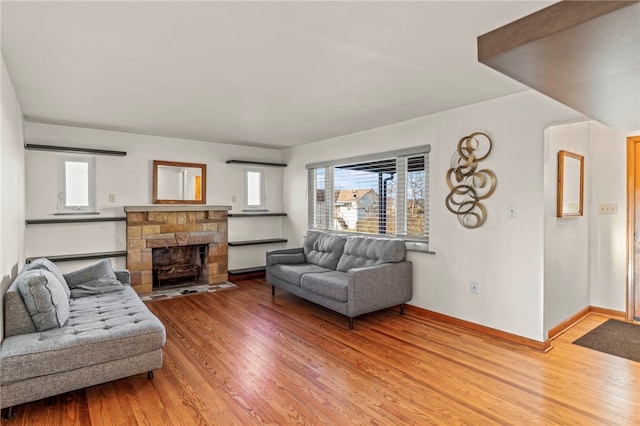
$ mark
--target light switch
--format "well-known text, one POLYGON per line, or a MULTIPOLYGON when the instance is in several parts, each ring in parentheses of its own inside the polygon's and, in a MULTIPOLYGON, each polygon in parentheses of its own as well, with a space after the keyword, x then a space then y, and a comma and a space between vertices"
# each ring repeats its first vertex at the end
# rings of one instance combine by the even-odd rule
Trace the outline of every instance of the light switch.
POLYGON ((603 215, 604 214, 617 214, 617 204, 613 203, 609 203, 611 204, 599 204, 599 214, 603 215))

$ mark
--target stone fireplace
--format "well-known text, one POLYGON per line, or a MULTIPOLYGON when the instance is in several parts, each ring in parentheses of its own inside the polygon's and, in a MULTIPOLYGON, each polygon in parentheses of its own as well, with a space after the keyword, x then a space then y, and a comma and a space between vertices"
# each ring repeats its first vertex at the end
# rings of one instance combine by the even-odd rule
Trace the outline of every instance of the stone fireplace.
POLYGON ((131 285, 140 294, 151 293, 154 287, 176 284, 180 282, 195 282, 213 284, 226 282, 228 278, 227 212, 230 207, 224 206, 170 206, 125 206, 127 221, 127 268, 131 274, 131 285))

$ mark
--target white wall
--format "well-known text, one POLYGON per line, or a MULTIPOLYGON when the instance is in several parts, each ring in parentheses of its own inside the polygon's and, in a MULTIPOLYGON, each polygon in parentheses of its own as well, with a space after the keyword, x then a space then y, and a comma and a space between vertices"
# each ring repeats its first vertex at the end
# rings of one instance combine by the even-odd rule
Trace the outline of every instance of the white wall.
MULTIPOLYGON (((124 216, 123 205, 146 205, 152 202, 152 161, 157 160, 203 163, 207 164, 207 187, 206 200, 208 205, 228 205, 238 212, 244 208, 244 166, 227 164, 225 160, 234 159, 274 162, 281 162, 281 150, 158 137, 84 128, 33 123, 25 123, 25 138, 27 143, 127 151, 126 157, 96 156, 97 208, 101 217, 124 216), (109 194, 115 194, 115 203, 109 203, 109 194), (231 201, 235 195, 236 202, 231 201)), ((105 222, 94 224, 76 224, 28 225, 27 230, 27 257, 121 250, 125 250, 126 240, 125 222, 105 222)), ((57 178, 56 153, 51 152, 28 150, 26 156, 26 212, 29 219, 51 218, 56 209, 57 178)), ((266 182, 267 208, 272 211, 281 211, 281 168, 266 168, 266 182)), ((259 257, 249 250, 234 249, 230 254, 230 268, 239 267, 233 265, 259 266, 264 263, 264 249, 259 257)), ((243 230, 248 233, 260 234, 265 232, 264 224, 249 219, 242 222, 243 230)), ((57 265, 65 272, 81 266, 79 262, 62 262, 57 265)), ((125 267, 125 258, 112 259, 116 267, 125 267)), ((230 239, 242 239, 230 229, 230 239)), ((275 231, 273 237, 280 237, 279 225, 275 231)))
POLYGON ((596 160, 589 152, 590 121, 583 121, 576 123, 548 127, 545 131, 545 261, 544 281, 545 332, 569 318, 589 305, 589 240, 591 211, 590 206, 591 171, 596 160), (584 193, 583 216, 562 218, 556 217, 557 213, 558 151, 565 150, 584 156, 584 193))
POLYGON ((436 254, 410 252, 408 258, 414 262, 414 295, 412 305, 539 341, 545 340, 543 303, 544 299, 544 213, 545 203, 544 180, 544 130, 548 125, 582 119, 580 114, 532 90, 522 93, 384 127, 285 150, 282 159, 289 164, 284 173, 283 205, 290 218, 283 231, 291 246, 300 244, 307 227, 306 172, 304 166, 308 163, 426 144, 431 144, 430 167, 430 247, 436 254), (482 228, 470 230, 462 227, 454 216, 445 209, 444 200, 448 191, 445 179, 451 156, 460 138, 475 131, 484 131, 494 139, 494 151, 482 164, 496 173, 498 182, 496 191, 486 202, 489 216, 482 228), (517 218, 507 218, 507 206, 513 204, 517 209, 517 218), (479 283, 479 295, 471 294, 469 288, 471 280, 479 283))
MULTIPOLYGON (((6 290, 24 264, 25 256, 25 174, 23 126, 23 117, 20 105, 3 59, 2 58, 1 83, 1 111, 0 179, 0 295, 4 295, 6 290)), ((0 304, 0 340, 4 329, 3 322, 4 317, 3 304, 0 304)))
MULTIPOLYGON (((588 221, 587 258, 583 251, 561 254, 562 245, 575 239, 585 246, 583 221, 555 219, 556 149, 545 138, 545 127, 585 119, 582 115, 532 91, 519 94, 350 135, 285 150, 246 147, 62 126, 26 123, 26 143, 89 147, 128 151, 126 158, 97 156, 98 208, 102 216, 122 216, 123 206, 151 203, 151 163, 153 159, 208 163, 207 202, 232 206, 234 211, 242 210, 244 166, 224 164, 228 158, 289 163, 287 168, 267 168, 267 209, 287 212, 286 218, 229 218, 230 238, 236 240, 288 237, 290 246, 300 246, 307 227, 306 163, 315 162, 425 144, 431 144, 430 211, 431 248, 436 254, 411 252, 408 258, 414 262, 414 298, 410 304, 539 341, 546 340, 548 329, 589 305, 624 311, 626 290, 626 171, 626 137, 592 121, 587 124, 587 176, 585 217, 588 221), (458 140, 474 131, 486 131, 494 140, 494 152, 482 165, 495 171, 498 179, 497 191, 486 202, 489 213, 487 223, 477 230, 464 229, 443 205, 447 190, 444 177, 458 140), (618 215, 596 215, 599 203, 618 203, 618 215), (480 293, 472 296, 468 290, 471 280, 480 283, 480 293), (580 223, 578 235, 564 235, 572 223, 580 223), (507 204, 517 207, 517 218, 507 218, 507 204), (554 226, 563 234, 548 237, 554 226), (116 194, 116 203, 108 203, 108 194, 116 194), (552 252, 564 257, 556 265, 552 252), (569 272, 578 280, 562 279, 569 272), (573 265, 568 270, 559 264, 573 265)), ((2 178, 2 253, 3 291, 24 261, 24 196, 20 190, 22 121, 18 103, 6 101, 6 72, 3 68, 2 178)), ((88 225, 40 225, 27 227, 26 256, 121 250, 125 247, 123 222, 88 225)), ((26 151, 26 218, 50 218, 56 207, 55 153, 26 151)), ((229 269, 263 265, 265 250, 279 245, 230 248, 229 269)), ((67 262, 58 264, 65 271, 82 266, 82 262, 67 262)), ((579 138, 585 136, 584 122, 576 125, 579 138)), ((124 268, 124 258, 113 260, 124 268)))
POLYGON ((587 307, 591 306, 625 312, 626 308, 627 275, 626 254, 626 136, 595 121, 584 121, 577 123, 549 127, 546 132, 545 151, 545 195, 545 330, 547 331, 587 307), (585 155, 585 201, 583 217, 560 219, 556 217, 557 177, 557 153, 560 148, 585 155), (599 214, 599 204, 616 204, 617 214, 599 214))
POLYGON ((626 152, 627 136, 640 135, 640 130, 626 135, 617 132, 595 121, 591 121, 589 129, 590 139, 591 177, 590 196, 592 201, 590 207, 591 222, 590 235, 590 305, 625 312, 626 308, 627 269, 626 248, 627 204, 626 183, 627 177, 626 152), (598 215, 598 204, 617 204, 617 214, 598 215))

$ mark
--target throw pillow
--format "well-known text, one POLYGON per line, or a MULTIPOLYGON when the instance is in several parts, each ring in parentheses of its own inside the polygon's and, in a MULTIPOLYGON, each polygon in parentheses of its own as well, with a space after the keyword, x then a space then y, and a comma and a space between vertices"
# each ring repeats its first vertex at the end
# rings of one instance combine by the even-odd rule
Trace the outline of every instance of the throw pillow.
POLYGON ((75 298, 123 290, 124 286, 118 281, 111 264, 110 260, 106 259, 76 271, 64 275, 71 291, 71 296, 75 298))
POLYGON ((67 299, 70 295, 70 290, 66 281, 62 273, 59 269, 53 262, 48 259, 43 257, 33 260, 29 263, 25 265, 24 270, 26 271, 36 269, 43 269, 48 271, 54 274, 57 279, 63 284, 63 288, 67 295, 67 299))
POLYGON ((23 273, 19 276, 18 289, 21 295, 37 331, 44 331, 61 327, 65 324, 69 317, 69 300, 66 295, 63 285, 55 276, 54 274, 45 269, 34 269, 23 273))

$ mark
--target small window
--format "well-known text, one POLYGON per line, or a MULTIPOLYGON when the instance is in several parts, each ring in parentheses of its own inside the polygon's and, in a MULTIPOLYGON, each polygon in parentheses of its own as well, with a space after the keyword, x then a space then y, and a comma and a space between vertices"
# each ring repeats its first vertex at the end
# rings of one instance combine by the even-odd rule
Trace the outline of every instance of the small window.
POLYGON ((264 189, 265 185, 264 178, 264 169, 258 168, 245 168, 245 172, 246 204, 249 209, 264 209, 265 203, 265 198, 264 189))
POLYGON ((57 209, 58 213, 87 213, 96 211, 95 194, 95 157, 83 156, 62 155, 58 157, 58 205, 57 209))

